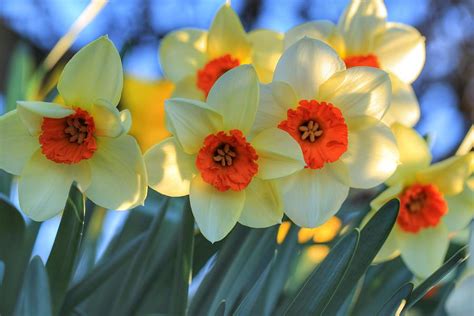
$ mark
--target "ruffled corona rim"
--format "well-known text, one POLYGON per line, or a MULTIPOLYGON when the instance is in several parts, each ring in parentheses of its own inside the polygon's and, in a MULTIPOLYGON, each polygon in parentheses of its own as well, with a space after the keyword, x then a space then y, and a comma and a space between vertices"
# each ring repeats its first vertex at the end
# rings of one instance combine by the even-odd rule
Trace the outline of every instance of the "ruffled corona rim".
POLYGON ((345 58, 344 59, 344 63, 345 61, 346 68, 350 68, 360 66, 365 66, 377 68, 380 68, 380 64, 377 56, 373 54, 369 54, 367 55, 363 55, 349 56, 345 58))

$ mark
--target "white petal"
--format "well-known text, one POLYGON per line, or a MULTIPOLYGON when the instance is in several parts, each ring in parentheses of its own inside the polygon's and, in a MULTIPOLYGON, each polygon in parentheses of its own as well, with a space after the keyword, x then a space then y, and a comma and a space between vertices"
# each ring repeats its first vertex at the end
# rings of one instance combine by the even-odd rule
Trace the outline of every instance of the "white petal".
POLYGON ((258 74, 259 78, 262 83, 267 83, 271 81, 273 77, 273 73, 277 63, 283 51, 283 34, 269 30, 261 29, 250 32, 248 35, 249 40, 252 44, 252 62, 258 74))
POLYGON ((242 65, 226 72, 215 83, 210 91, 206 102, 217 111, 223 117, 223 128, 226 130, 237 129, 241 130, 244 134, 248 133, 254 122, 259 101, 259 84, 257 75, 252 65, 242 65))
POLYGON ((284 52, 277 65, 275 71, 273 81, 283 81, 288 83, 295 90, 298 99, 313 99, 318 95, 319 87, 336 72, 341 71, 345 69, 345 65, 336 52, 328 45, 318 40, 308 38, 304 38, 291 46, 284 52))
POLYGON ((25 166, 20 177, 18 190, 20 206, 24 213, 32 219, 36 221, 43 221, 58 215, 64 209, 70 188, 73 181, 73 172, 71 172, 71 166, 66 164, 59 164, 49 160, 42 154, 40 150, 37 150, 25 166))
POLYGON ((403 190, 404 188, 402 184, 401 183, 397 183, 396 185, 390 186, 385 190, 381 193, 374 199, 370 202, 370 205, 373 210, 377 210, 379 209, 386 203, 390 200, 394 198, 397 198, 403 190))
POLYGON ((192 75, 184 78, 176 83, 172 93, 172 98, 183 98, 201 101, 205 101, 206 97, 203 91, 198 88, 196 84, 196 76, 192 75))
POLYGON ((465 228, 471 221, 474 217, 474 178, 467 182, 462 192, 456 195, 452 196, 444 196, 448 204, 448 213, 442 217, 443 222, 445 223, 449 231, 459 231, 465 228))
POLYGON ((190 195, 190 201, 192 210, 198 226, 203 234, 209 241, 214 242, 221 240, 230 232, 237 222, 242 212, 245 201, 245 191, 234 191, 230 190, 223 192, 217 191, 214 187, 203 181, 201 176, 197 175, 191 182, 190 195))
POLYGON ((203 67, 207 61, 206 46, 207 48, 207 32, 196 29, 182 29, 170 33, 162 39, 159 50, 160 63, 164 73, 167 78, 174 82, 178 82, 186 77, 191 75, 195 77, 197 74, 197 70, 203 67))
POLYGON ((277 181, 284 204, 284 209, 287 216, 298 225, 304 227, 315 227, 321 225, 337 212, 348 195, 349 187, 339 182, 327 168, 323 168, 317 170, 305 169, 286 177, 278 179, 277 181))
POLYGON ((27 129, 21 121, 16 110, 13 110, 0 117, 0 168, 8 172, 16 175, 20 175, 23 168, 33 154, 39 147, 40 145, 37 137, 31 136, 27 129))
POLYGON ((127 109, 120 111, 120 120, 122 125, 123 131, 123 133, 129 133, 130 130, 132 125, 132 119, 130 111, 127 109))
POLYGON ((283 216, 282 204, 277 191, 272 182, 263 180, 257 178, 253 178, 252 181, 245 190, 245 204, 243 210, 238 222, 249 227, 260 228, 268 227, 280 223, 283 216))
POLYGON ((413 82, 419 75, 424 65, 426 56, 425 49, 425 38, 414 28, 408 25, 397 23, 387 23, 385 30, 376 36, 374 44, 374 53, 377 56, 382 68, 394 73, 403 81, 407 83, 413 82))
POLYGON ((43 122, 43 117, 54 118, 62 118, 70 115, 76 112, 70 108, 58 104, 46 102, 32 101, 17 101, 17 109, 18 115, 23 123, 28 129, 31 135, 37 136, 41 131, 41 126, 43 122))
POLYGON ((390 104, 391 96, 391 85, 389 77, 387 73, 381 70, 370 67, 355 67, 339 72, 334 75, 321 86, 319 93, 318 100, 329 102, 341 109, 345 118, 364 115, 374 117, 380 119, 384 115, 390 104))
POLYGON ((123 128, 120 113, 115 107, 108 106, 103 104, 96 103, 91 106, 90 113, 94 120, 95 128, 96 128, 95 133, 96 136, 117 137, 123 132, 123 128))
POLYGON ((392 125, 394 123, 399 123, 412 128, 418 121, 420 117, 420 109, 417 98, 410 84, 404 83, 393 74, 390 73, 390 78, 392 85, 392 94, 391 103, 382 120, 382 121, 388 125, 392 125))
POLYGON ((196 174, 195 165, 195 156, 186 154, 180 146, 174 137, 171 137, 152 147, 146 152, 144 157, 147 170, 149 186, 160 193, 169 196, 175 197, 188 195, 192 177, 196 174))
POLYGON ((280 129, 274 127, 265 130, 255 136, 251 143, 256 150, 259 157, 258 162, 259 169, 258 172, 258 177, 265 179, 271 179, 286 176, 304 168, 306 164, 299 144, 286 132, 280 129))
POLYGON ((147 179, 145 167, 139 147, 134 138, 128 135, 123 135, 117 138, 97 138, 97 149, 92 158, 88 160, 91 168, 91 183, 85 192, 88 198, 98 205, 109 209, 120 210, 124 210, 132 208, 143 203, 147 192, 147 179))

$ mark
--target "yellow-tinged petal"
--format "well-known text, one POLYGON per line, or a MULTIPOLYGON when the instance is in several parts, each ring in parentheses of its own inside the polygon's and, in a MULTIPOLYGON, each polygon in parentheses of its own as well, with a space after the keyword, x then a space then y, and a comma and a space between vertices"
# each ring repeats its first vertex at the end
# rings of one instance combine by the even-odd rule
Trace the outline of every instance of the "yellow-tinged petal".
POLYGON ((19 117, 23 123, 27 128, 31 135, 36 136, 41 132, 41 126, 43 122, 43 117, 54 118, 62 118, 70 115, 74 113, 73 109, 58 104, 46 102, 34 101, 17 101, 17 111, 19 117))
POLYGON ((31 136, 27 129, 21 121, 16 110, 13 110, 0 117, 0 168, 14 175, 20 175, 22 170, 33 154, 40 146, 37 137, 31 136))
POLYGON ((94 119, 95 129, 95 135, 102 137, 116 137, 123 133, 123 129, 122 122, 120 116, 120 112, 114 107, 108 106, 106 101, 102 103, 97 103, 92 105, 90 109, 90 113, 94 119))
POLYGON ((202 101, 205 101, 206 99, 204 92, 197 87, 197 76, 193 75, 184 78, 177 82, 172 93, 172 98, 184 98, 202 101))
POLYGON ((224 4, 219 10, 216 15, 209 30, 207 52, 210 59, 214 59, 224 55, 229 54, 238 59, 241 64, 250 63, 252 49, 251 44, 237 14, 234 11, 229 4, 224 4))
POLYGON ((449 231, 459 231, 465 228, 471 221, 474 217, 474 177, 471 177, 466 183, 463 191, 457 195, 449 196, 444 196, 448 204, 448 213, 442 217, 443 222, 445 223, 449 231))
POLYGON ((387 23, 385 29, 375 37, 373 52, 377 57, 382 69, 384 69, 394 73, 403 81, 407 83, 413 82, 419 75, 424 65, 426 56, 425 47, 425 38, 414 28, 408 25, 397 23, 387 23))
POLYGON ((346 46, 346 52, 347 56, 358 55, 372 53, 375 35, 383 30, 386 22, 387 12, 386 8, 382 0, 352 0, 343 13, 338 23, 338 27, 345 40, 346 46))
POLYGON ((248 38, 252 45, 253 51, 252 58, 252 62, 262 83, 268 83, 272 81, 274 70, 279 59, 283 51, 283 34, 269 30, 263 29, 253 31, 248 34, 248 38))
POLYGON ((329 45, 336 50, 341 57, 345 57, 345 45, 344 40, 338 30, 335 24, 330 21, 326 20, 322 20, 318 21, 313 21, 304 23, 293 28, 286 32, 284 42, 286 48, 292 45, 302 38, 307 37, 320 40, 324 42, 329 45))
POLYGON ((429 166, 432 158, 429 148, 425 140, 413 129, 397 123, 391 126, 392 131, 396 139, 400 155, 400 164, 395 172, 386 182, 389 186, 398 183, 410 184, 414 182, 416 172, 429 166))
POLYGON ((473 173, 474 161, 474 152, 471 152, 465 155, 453 157, 432 165, 428 168, 420 171, 416 173, 416 179, 421 183, 428 183, 436 185, 441 192, 446 195, 454 195, 459 193, 464 189, 464 184, 469 176, 473 173))
POLYGON ((315 170, 307 168, 289 176, 278 179, 277 182, 284 204, 284 210, 288 217, 296 224, 303 227, 315 227, 321 225, 337 212, 347 196, 349 190, 348 186, 338 181, 330 171, 326 168, 315 170))
POLYGON ((245 190, 245 203, 238 222, 244 225, 255 228, 262 228, 281 223, 283 215, 282 203, 275 187, 272 182, 259 179, 260 178, 253 178, 252 181, 245 190))
POLYGON ((333 216, 321 226, 312 229, 313 235, 312 239, 316 243, 325 243, 330 241, 334 239, 337 235, 338 234, 342 224, 341 220, 337 217, 333 216))
MULTIPOLYGON (((127 109, 120 111, 120 120, 122 125, 123 131, 123 133, 127 133, 128 134, 132 126, 132 119, 130 111, 127 109)), ((133 134, 132 136, 134 136, 133 134)))
POLYGON ((97 138, 97 145, 98 149, 93 156, 88 162, 91 168, 91 182, 85 193, 88 198, 98 205, 109 209, 120 210, 130 209, 143 203, 146 197, 147 191, 147 177, 144 162, 140 150, 136 141, 132 136, 125 135, 115 138, 101 137, 97 138))
POLYGON ((24 213, 32 219, 36 221, 43 221, 53 217, 61 213, 65 206, 70 187, 73 181, 74 172, 71 172, 74 166, 63 164, 59 164, 49 160, 41 153, 41 150, 37 150, 26 164, 19 179, 19 185, 18 190, 20 206, 24 213))
POLYGON ((147 170, 149 186, 158 192, 165 195, 175 197, 188 195, 191 179, 196 174, 195 165, 195 156, 186 154, 180 146, 174 137, 170 137, 149 149, 145 154, 144 158, 147 170))
POLYGON ((284 241, 291 227, 291 222, 289 221, 283 221, 279 227, 277 234, 277 242, 278 244, 282 244, 284 241))
POLYGON ((306 164, 303 157, 299 144, 286 132, 280 129, 274 127, 265 130, 255 136, 251 143, 256 150, 259 157, 258 162, 259 167, 257 176, 263 179, 270 179, 277 178, 289 175, 304 168, 306 164))
POLYGON ((252 65, 242 65, 228 71, 217 80, 210 91, 206 102, 221 115, 223 120, 223 126, 224 130, 239 129, 246 135, 250 130, 255 120, 259 99, 259 84, 257 75, 252 65))
POLYGON ((394 198, 397 198, 403 190, 404 186, 400 183, 397 183, 392 186, 390 186, 376 197, 376 198, 372 200, 370 204, 371 208, 375 211, 379 210, 382 206, 390 200, 394 198))
POLYGON ((442 222, 435 227, 422 229, 417 233, 405 232, 395 225, 396 233, 396 240, 400 250, 402 259, 411 271, 418 277, 425 278, 429 276, 441 266, 444 260, 449 244, 448 230, 442 222))
POLYGON ((80 107, 86 110, 99 99, 107 100, 113 106, 117 106, 121 96, 123 81, 123 73, 121 61, 119 54, 113 43, 105 36, 103 36, 84 47, 78 52, 73 57, 66 65, 59 79, 57 88, 60 94, 64 99, 68 106, 80 107))
POLYGON ((203 67, 206 63, 208 58, 206 53, 207 41, 207 32, 202 30, 194 29, 182 29, 170 33, 163 38, 159 50, 160 63, 166 78, 174 82, 178 82, 186 77, 191 75, 196 76, 197 70, 203 67))
POLYGON ((345 65, 336 52, 329 46, 323 42, 318 40, 307 38, 303 38, 294 44, 285 51, 279 61, 276 67, 273 80, 287 82, 293 88, 296 93, 298 100, 305 99, 309 100, 315 99, 318 94, 320 86, 335 73, 340 71, 345 70, 345 65))
POLYGON ((387 111, 383 117, 382 121, 388 125, 392 125, 394 123, 399 123, 412 128, 418 121, 420 117, 420 109, 417 98, 410 84, 404 83, 393 74, 389 73, 392 86, 392 94, 391 103, 387 111))
POLYGON ((239 191, 234 191, 230 190, 223 192, 218 191, 214 187, 203 181, 202 176, 198 175, 191 181, 190 194, 190 201, 192 210, 198 226, 203 234, 209 241, 214 242, 221 240, 231 231, 239 219, 243 209, 246 197, 245 190, 239 191))
POLYGON ((222 117, 214 110, 209 108, 207 104, 197 101, 175 98, 177 99, 170 99, 165 101, 165 107, 167 122, 171 132, 177 139, 187 154, 196 154, 202 146, 204 140, 209 134, 213 134, 217 131, 222 130, 222 117))
POLYGON ((284 82, 275 81, 269 84, 260 86, 260 98, 254 125, 252 128, 252 134, 258 133, 268 128, 277 127, 279 123, 286 119, 288 110, 297 106, 299 100, 298 100, 292 87, 288 84, 284 82))
POLYGON ((391 83, 388 74, 381 70, 370 67, 354 67, 335 74, 320 87, 318 100, 329 102, 341 109, 343 114, 346 119, 351 117, 364 115, 381 119, 389 107, 391 98, 391 83))
POLYGON ((393 174, 397 167, 399 160, 399 154, 395 139, 389 127, 379 121, 369 117, 359 117, 357 125, 354 124, 355 119, 350 122, 356 126, 349 129, 348 149, 339 159, 338 161, 329 165, 334 172, 339 175, 341 181, 350 187, 359 188, 370 188, 382 183, 388 179, 393 174))

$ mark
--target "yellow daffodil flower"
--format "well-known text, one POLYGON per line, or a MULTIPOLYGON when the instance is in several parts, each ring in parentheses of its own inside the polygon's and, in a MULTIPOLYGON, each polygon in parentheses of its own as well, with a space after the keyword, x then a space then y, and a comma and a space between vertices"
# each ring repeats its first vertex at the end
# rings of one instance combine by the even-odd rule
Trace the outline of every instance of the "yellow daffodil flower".
POLYGON ((237 15, 227 2, 218 11, 208 32, 203 30, 193 29, 183 29, 172 32, 163 39, 159 51, 161 65, 166 77, 177 85, 172 96, 201 100, 205 100, 212 86, 221 75, 230 69, 242 64, 253 64, 261 81, 267 82, 271 81, 274 68, 283 49, 283 35, 269 30, 257 30, 246 33, 237 15))
POLYGON ((136 138, 142 150, 145 151, 155 144, 170 136, 165 124, 164 104, 165 100, 171 96, 174 86, 170 81, 162 79, 155 81, 148 81, 129 76, 125 76, 122 98, 122 103, 125 108, 129 110, 133 119, 132 125, 129 133, 136 138))
POLYGON ((344 61, 347 68, 355 66, 369 66, 383 69, 389 73, 392 84, 392 105, 382 120, 389 125, 396 122, 409 126, 414 126, 419 119, 420 113, 418 102, 411 85, 421 72, 425 61, 425 38, 414 28, 405 24, 386 22, 387 11, 382 0, 352 0, 341 17, 337 26, 327 20, 307 22, 288 31, 285 35, 285 47, 288 47, 304 36, 325 41, 335 49, 344 61))
POLYGON ((304 160, 297 144, 288 134, 275 127, 263 130, 250 140, 247 137, 254 121, 259 101, 259 85, 256 72, 251 65, 243 65, 227 72, 219 78, 210 91, 207 102, 178 98, 166 100, 165 108, 168 124, 173 136, 148 150, 145 155, 150 187, 163 194, 170 196, 182 196, 189 195, 192 211, 199 227, 206 238, 213 243, 225 237, 237 222, 250 227, 265 227, 279 223, 283 215, 281 203, 273 184, 269 179, 285 176, 303 168, 304 160))
POLYGON ((101 37, 80 50, 66 65, 59 79, 57 88, 65 104, 30 101, 19 101, 15 110, 0 117, 0 168, 19 177, 19 200, 21 208, 33 220, 42 221, 59 214, 64 208, 70 187, 75 181, 88 198, 98 205, 111 209, 124 210, 143 203, 147 192, 147 181, 145 167, 140 150, 134 138, 127 134, 131 121, 129 112, 119 112, 116 108, 120 98, 122 88, 123 74, 120 57, 112 42, 106 37, 101 37))
POLYGON ((402 258, 407 265, 417 276, 427 277, 441 265, 448 249, 450 233, 465 228, 474 215, 474 178, 469 179, 474 169, 474 153, 456 156, 434 164, 430 166, 432 158, 428 147, 424 139, 412 129, 399 124, 393 124, 392 129, 399 145, 401 163, 395 173, 386 183, 389 187, 371 202, 372 214, 390 199, 398 197, 401 202, 399 215, 396 224, 376 259, 378 261, 389 259, 401 254, 402 258))
POLYGON ((355 67, 346 70, 344 62, 331 47, 319 40, 303 38, 287 49, 283 54, 276 67, 273 82, 261 87, 260 104, 252 133, 257 133, 266 128, 277 127, 289 133, 299 145, 306 162, 305 168, 289 176, 278 179, 277 183, 283 199, 285 212, 292 221, 302 227, 315 227, 321 225, 337 212, 348 194, 349 188, 370 188, 382 183, 395 172, 399 157, 395 139, 389 127, 380 121, 389 106, 391 89, 389 77, 384 71, 369 67, 355 67))
MULTIPOLYGON (((308 242, 312 240, 315 243, 325 243, 330 241, 334 239, 340 231, 342 223, 339 217, 333 216, 326 222, 320 226, 315 228, 300 228, 298 232, 298 242, 303 244, 308 242)), ((281 223, 277 234, 277 243, 280 244, 284 241, 288 233, 291 226, 291 221, 286 221, 281 223)))

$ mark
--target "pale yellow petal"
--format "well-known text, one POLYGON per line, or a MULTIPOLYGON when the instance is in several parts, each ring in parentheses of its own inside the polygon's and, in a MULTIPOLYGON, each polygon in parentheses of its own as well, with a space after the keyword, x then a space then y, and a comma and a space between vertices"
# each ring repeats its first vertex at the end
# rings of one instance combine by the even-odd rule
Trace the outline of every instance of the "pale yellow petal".
POLYGON ((132 126, 132 119, 130 111, 127 109, 120 111, 120 120, 122 125, 123 131, 123 133, 129 133, 130 130, 132 126))
POLYGON ((262 83, 268 83, 272 81, 274 71, 277 63, 283 51, 283 34, 273 31, 264 29, 261 29, 250 32, 248 38, 252 45, 253 50, 252 57, 252 62, 262 83))
POLYGON ((394 198, 397 198, 403 190, 404 188, 402 184, 400 182, 389 187, 381 193, 374 199, 370 202, 370 207, 371 205, 372 210, 378 210, 386 203, 390 200, 394 198))
POLYGON ((173 98, 184 98, 196 100, 201 101, 205 101, 206 97, 203 91, 198 88, 196 82, 197 78, 195 74, 190 76, 186 77, 181 80, 177 82, 173 90, 172 95, 173 98))
POLYGON ((90 109, 90 113, 93 118, 95 126, 95 135, 101 137, 103 136, 108 137, 116 137, 123 133, 124 130, 122 124, 120 113, 115 107, 111 107, 106 105, 108 103, 97 103, 92 105, 90 109))
POLYGON ((383 117, 382 121, 388 125, 392 125, 394 123, 399 123, 412 128, 418 121, 420 117, 420 107, 416 96, 411 85, 403 82, 393 74, 389 73, 392 86, 392 94, 391 103, 387 111, 383 117))
POLYGON ((31 101, 17 101, 17 111, 19 117, 23 123, 27 128, 31 135, 36 136, 41 132, 41 126, 43 122, 43 117, 54 118, 62 118, 70 115, 74 113, 72 109, 59 104, 51 103, 47 102, 31 101))
POLYGON ((459 231, 467 227, 467 226, 471 221, 474 217, 474 177, 471 177, 466 183, 462 192, 456 195, 450 196, 444 196, 448 204, 448 213, 442 217, 442 220, 446 225, 449 231, 459 231))

